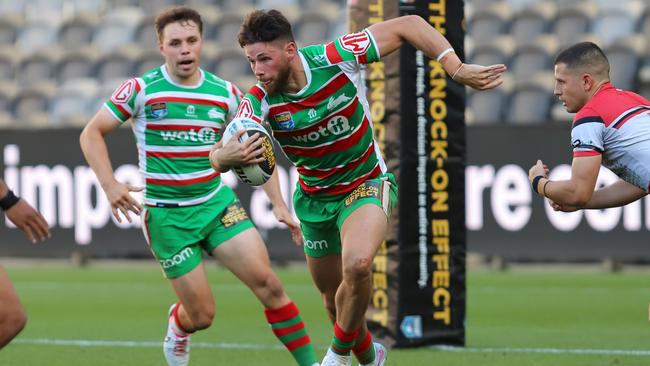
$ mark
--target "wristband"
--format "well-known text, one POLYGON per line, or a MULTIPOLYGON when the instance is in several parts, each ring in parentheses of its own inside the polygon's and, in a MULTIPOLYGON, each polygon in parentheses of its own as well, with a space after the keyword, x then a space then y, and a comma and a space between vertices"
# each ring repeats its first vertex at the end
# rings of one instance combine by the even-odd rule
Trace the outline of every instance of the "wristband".
POLYGON ((551 181, 547 179, 547 180, 543 186, 542 195, 547 198, 548 198, 546 194, 546 188, 548 184, 551 181))
POLYGON ((534 178, 531 185, 534 192, 538 194, 540 194, 540 193, 537 188, 539 181, 540 180, 545 177, 541 176, 543 175, 539 175, 535 177, 534 178))
POLYGON ((441 61, 443 57, 447 55, 448 53, 455 52, 453 48, 450 47, 442 51, 437 57, 436 61, 439 62, 441 61))
POLYGON ((451 76, 452 80, 455 80, 455 78, 459 71, 463 68, 464 64, 465 63, 461 63, 461 64, 451 76))
POLYGON ((20 198, 15 195, 12 190, 8 190, 7 194, 1 199, 0 200, 0 208, 4 211, 8 210, 9 209, 17 203, 20 199, 20 198))

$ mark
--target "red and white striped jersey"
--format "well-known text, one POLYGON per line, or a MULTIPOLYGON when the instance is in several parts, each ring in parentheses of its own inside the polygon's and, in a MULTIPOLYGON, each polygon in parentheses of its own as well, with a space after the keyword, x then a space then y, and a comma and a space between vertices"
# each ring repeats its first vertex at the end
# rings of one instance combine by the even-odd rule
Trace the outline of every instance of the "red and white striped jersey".
POLYGON ((580 109, 574 118, 571 136, 574 157, 589 156, 601 154, 603 165, 615 173, 622 179, 650 193, 650 101, 635 93, 615 88, 613 84, 608 82, 580 109))

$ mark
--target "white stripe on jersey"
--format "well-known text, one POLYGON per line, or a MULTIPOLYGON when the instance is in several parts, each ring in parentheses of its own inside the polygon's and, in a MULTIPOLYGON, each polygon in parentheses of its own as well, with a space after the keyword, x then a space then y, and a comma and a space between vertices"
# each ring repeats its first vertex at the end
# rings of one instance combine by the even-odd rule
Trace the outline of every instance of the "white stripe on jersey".
POLYGON ((203 203, 207 201, 217 194, 224 185, 220 182, 219 186, 211 192, 205 196, 190 200, 184 200, 180 201, 159 199, 158 200, 146 199, 144 200, 144 204, 147 205, 154 206, 159 203, 164 204, 170 204, 174 205, 177 204, 180 206, 188 206, 197 205, 203 203))
POLYGON ((155 173, 147 172, 144 174, 146 179, 152 179, 175 180, 186 180, 200 178, 204 177, 209 176, 215 173, 214 169, 211 168, 206 170, 196 172, 188 173, 182 173, 177 174, 171 173, 155 173))
MULTIPOLYGON (((193 126, 210 127, 214 127, 223 128, 223 123, 215 121, 195 119, 163 119, 161 120, 151 120, 147 121, 147 124, 154 125, 174 125, 193 126)), ((223 118, 224 114, 219 112, 219 118, 223 118)))
POLYGON ((212 148, 213 144, 206 144, 208 145, 194 146, 171 146, 149 145, 145 146, 145 151, 148 152, 201 152, 208 151, 212 148))
POLYGON ((228 99, 223 97, 210 94, 195 92, 166 91, 162 91, 160 92, 152 93, 147 95, 144 99, 144 104, 145 104, 152 99, 159 98, 182 98, 191 99, 204 100, 211 103, 218 102, 228 104, 228 99))

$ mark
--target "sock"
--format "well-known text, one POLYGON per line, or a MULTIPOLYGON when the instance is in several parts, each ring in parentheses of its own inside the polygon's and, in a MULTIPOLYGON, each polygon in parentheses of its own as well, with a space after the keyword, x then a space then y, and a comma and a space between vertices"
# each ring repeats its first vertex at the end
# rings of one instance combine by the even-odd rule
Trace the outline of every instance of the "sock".
POLYGON ((372 336, 370 332, 366 330, 366 334, 362 341, 358 342, 352 349, 352 351, 361 365, 372 364, 375 360, 375 350, 374 345, 372 341, 372 336))
POLYGON ((192 332, 187 331, 183 326, 180 321, 178 314, 181 304, 179 301, 174 309, 169 319, 169 322, 173 330, 176 334, 177 336, 184 337, 190 335, 192 332))
POLYGON ((313 346, 300 316, 299 310, 293 302, 289 302, 288 304, 276 309, 265 309, 265 315, 275 335, 286 347, 300 366, 311 366, 318 363, 313 346))
POLYGON ((334 335, 331 346, 332 351, 340 355, 349 355, 350 351, 354 345, 356 338, 358 334, 358 330, 351 332, 346 332, 335 322, 334 329, 334 335))

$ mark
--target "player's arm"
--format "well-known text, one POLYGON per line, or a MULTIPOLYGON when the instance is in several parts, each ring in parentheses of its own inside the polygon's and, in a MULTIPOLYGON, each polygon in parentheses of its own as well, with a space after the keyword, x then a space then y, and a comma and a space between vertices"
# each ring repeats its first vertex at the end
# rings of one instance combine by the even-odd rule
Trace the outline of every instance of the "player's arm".
POLYGON ((49 225, 39 212, 23 199, 19 198, 13 193, 2 179, 0 179, 0 209, 5 212, 8 219, 24 232, 27 237, 31 242, 35 243, 50 237, 49 225))
POLYGON ((80 143, 82 151, 88 163, 95 173, 101 186, 105 193, 111 205, 113 214, 118 221, 121 222, 120 212, 131 222, 129 211, 139 215, 141 211, 140 204, 129 193, 135 191, 140 191, 144 188, 133 186, 119 182, 115 179, 112 165, 109 156, 107 146, 105 142, 105 137, 120 126, 120 122, 106 107, 102 107, 84 128, 80 136, 80 143))
MULTIPOLYGON (((621 179, 618 180, 618 181, 595 191, 589 201, 581 208, 588 209, 602 209, 623 206, 642 198, 648 194, 640 188, 621 179)), ((555 202, 551 201, 550 205, 557 211, 571 212, 579 208, 574 206, 561 205, 555 202)))
POLYGON ((368 28, 375 41, 381 57, 388 55, 401 47, 404 42, 409 44, 425 53, 429 58, 436 59, 442 64, 446 72, 456 81, 476 89, 483 90, 497 87, 503 82, 502 75, 506 70, 506 66, 502 64, 487 66, 464 64, 456 54, 447 39, 423 18, 415 15, 408 15, 377 23, 368 28))
POLYGON ((273 212, 276 218, 287 226, 291 233, 292 241, 297 245, 302 245, 302 232, 299 223, 295 221, 284 201, 282 194, 278 176, 277 169, 275 169, 270 179, 262 187, 271 202, 273 206, 273 212))
POLYGON ((572 172, 570 180, 549 180, 546 176, 547 170, 540 160, 529 171, 529 179, 534 190, 541 195, 562 206, 571 206, 579 208, 584 208, 592 198, 600 168, 602 156, 599 154, 590 156, 574 157, 572 165, 572 172))

